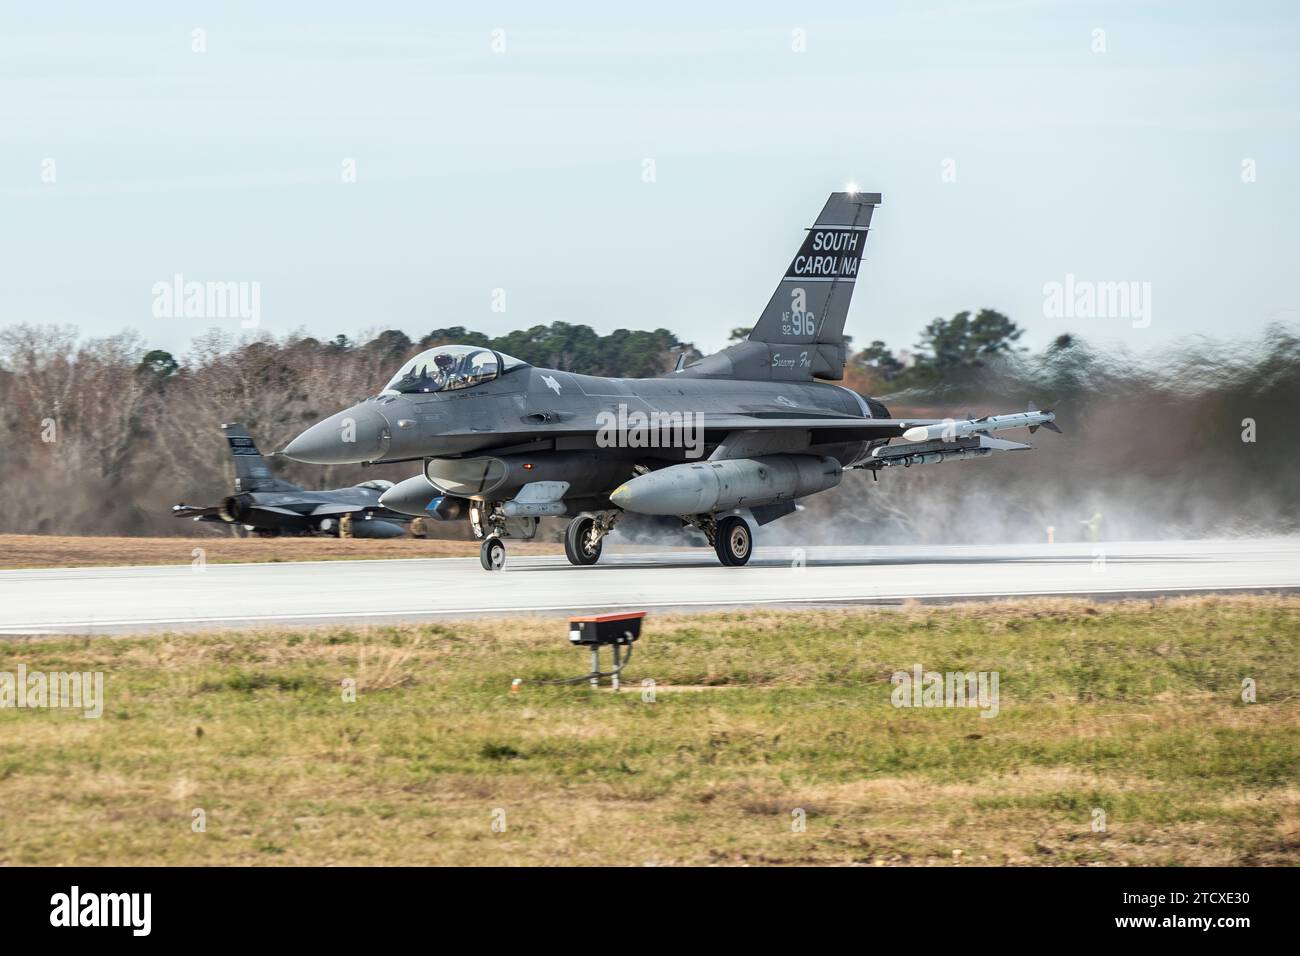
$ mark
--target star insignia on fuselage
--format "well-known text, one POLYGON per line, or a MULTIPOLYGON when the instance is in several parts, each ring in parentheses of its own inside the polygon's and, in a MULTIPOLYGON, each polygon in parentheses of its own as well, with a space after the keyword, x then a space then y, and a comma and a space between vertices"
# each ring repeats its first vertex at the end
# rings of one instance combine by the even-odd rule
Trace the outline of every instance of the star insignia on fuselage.
POLYGON ((561 394, 561 387, 557 380, 552 376, 547 375, 542 377, 542 381, 546 384, 547 387, 553 389, 557 396, 561 394))

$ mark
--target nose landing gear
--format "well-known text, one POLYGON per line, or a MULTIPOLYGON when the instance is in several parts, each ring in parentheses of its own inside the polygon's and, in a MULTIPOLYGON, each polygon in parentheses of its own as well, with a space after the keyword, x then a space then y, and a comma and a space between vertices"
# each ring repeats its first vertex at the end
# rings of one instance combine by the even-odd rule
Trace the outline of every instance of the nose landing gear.
POLYGON ((483 568, 490 571, 501 570, 504 566, 506 554, 505 544, 499 536, 493 535, 485 538, 482 543, 480 550, 480 560, 483 568))
POLYGON ((476 537, 482 539, 480 550, 481 565, 485 570, 498 571, 504 567, 506 550, 503 538, 514 537, 530 540, 535 536, 538 523, 537 517, 509 517, 503 514, 499 502, 486 504, 473 504, 470 509, 471 528, 476 537))

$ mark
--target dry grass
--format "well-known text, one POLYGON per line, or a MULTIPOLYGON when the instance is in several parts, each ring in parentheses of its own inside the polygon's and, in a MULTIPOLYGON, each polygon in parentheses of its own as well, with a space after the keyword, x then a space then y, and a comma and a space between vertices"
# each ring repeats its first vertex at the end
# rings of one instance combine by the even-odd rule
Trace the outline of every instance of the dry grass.
MULTIPOLYGON (((402 538, 386 540, 315 537, 259 539, 230 537, 216 534, 187 537, 155 538, 0 534, 0 569, 126 565, 191 564, 193 548, 203 547, 208 561, 222 563, 275 562, 356 559, 451 557, 477 557, 480 543, 472 540, 402 538)), ((563 545, 543 542, 510 541, 510 549, 517 554, 563 554, 563 545)))
POLYGON ((566 645, 562 623, 541 619, 103 639, 37 639, 0 645, 0 670, 103 670, 107 704, 99 721, 65 711, 0 710, 0 863, 533 864, 1300 864, 1299 598, 1236 596, 1102 604, 1052 598, 961 606, 651 617, 621 693, 530 684, 512 695, 511 678, 549 679, 581 673, 586 658, 566 645), (974 710, 894 708, 889 675, 919 662, 931 670, 997 670, 1001 677, 1001 713, 988 720, 974 710), (1240 700, 1245 677, 1258 681, 1258 702, 1240 700), (207 832, 190 831, 195 808, 206 811, 207 832), (359 682, 355 703, 343 700, 343 679, 359 682), (646 678, 658 682, 653 703, 642 698, 646 678), (1105 832, 1092 829, 1097 809, 1105 812, 1105 832), (799 810, 807 830, 791 830, 799 810))

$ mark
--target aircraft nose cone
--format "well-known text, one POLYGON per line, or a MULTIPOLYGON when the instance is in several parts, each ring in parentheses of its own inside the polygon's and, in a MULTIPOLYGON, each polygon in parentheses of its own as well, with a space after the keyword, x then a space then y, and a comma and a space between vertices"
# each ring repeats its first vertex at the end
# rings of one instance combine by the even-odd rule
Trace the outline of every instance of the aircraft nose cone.
POLYGON ((387 420, 373 407, 363 404, 345 410, 312 426, 291 441, 283 450, 284 456, 297 461, 315 464, 343 464, 377 460, 383 457, 388 448, 390 433, 387 420))

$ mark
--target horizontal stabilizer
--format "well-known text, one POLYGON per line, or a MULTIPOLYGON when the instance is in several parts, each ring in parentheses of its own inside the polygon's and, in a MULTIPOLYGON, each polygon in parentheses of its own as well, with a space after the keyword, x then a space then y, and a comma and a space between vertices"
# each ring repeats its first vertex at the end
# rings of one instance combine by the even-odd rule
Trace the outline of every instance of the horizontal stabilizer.
POLYGON ((189 505, 182 503, 172 507, 172 515, 178 517, 189 517, 197 519, 209 516, 216 515, 218 510, 216 507, 206 507, 189 505))

